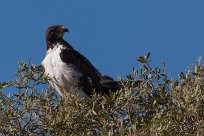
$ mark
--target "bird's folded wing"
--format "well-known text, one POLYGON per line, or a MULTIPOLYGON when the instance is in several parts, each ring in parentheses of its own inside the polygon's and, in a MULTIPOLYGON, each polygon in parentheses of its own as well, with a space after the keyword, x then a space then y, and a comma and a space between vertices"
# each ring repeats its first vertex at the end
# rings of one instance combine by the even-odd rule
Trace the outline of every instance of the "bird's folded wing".
POLYGON ((60 55, 62 61, 68 64, 73 64, 82 74, 86 74, 90 76, 99 77, 101 76, 100 72, 91 64, 89 60, 77 51, 73 49, 69 49, 69 48, 67 49, 62 49, 60 55))
POLYGON ((69 49, 62 49, 60 55, 62 61, 68 64, 70 64, 74 65, 77 69, 82 75, 82 76, 79 82, 79 86, 81 86, 83 87, 83 91, 85 91, 89 96, 93 94, 93 90, 95 90, 95 92, 100 93, 102 91, 101 88, 100 79, 102 75, 100 73, 91 63, 91 62, 77 51, 73 49, 71 49, 67 48, 69 49))

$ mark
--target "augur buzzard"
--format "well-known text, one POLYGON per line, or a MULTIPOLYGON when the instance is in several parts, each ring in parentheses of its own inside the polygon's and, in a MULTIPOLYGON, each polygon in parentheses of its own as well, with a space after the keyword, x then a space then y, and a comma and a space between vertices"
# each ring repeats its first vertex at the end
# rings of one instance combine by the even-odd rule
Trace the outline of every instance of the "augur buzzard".
POLYGON ((80 97, 87 97, 91 96, 94 92, 102 94, 109 94, 109 91, 115 91, 120 88, 120 85, 110 77, 105 75, 103 75, 93 66, 89 60, 77 51, 67 42, 63 39, 63 36, 65 32, 69 32, 67 28, 61 25, 59 25, 49 26, 46 32, 46 38, 47 52, 42 64, 45 70, 45 74, 49 76, 51 80, 50 79, 49 83, 53 89, 57 90, 60 94, 60 95, 65 96, 69 91, 74 90, 78 93, 80 97))

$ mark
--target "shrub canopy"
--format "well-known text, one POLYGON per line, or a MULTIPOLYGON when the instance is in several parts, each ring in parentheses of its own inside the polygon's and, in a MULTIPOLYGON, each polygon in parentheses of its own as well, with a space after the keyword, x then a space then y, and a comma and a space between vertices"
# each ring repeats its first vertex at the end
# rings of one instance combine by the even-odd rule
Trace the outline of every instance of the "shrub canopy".
POLYGON ((119 135, 139 136, 144 135, 150 135, 154 136, 159 135, 204 135, 204 67, 198 58, 193 67, 188 69, 183 73, 178 73, 179 77, 177 81, 167 74, 164 63, 161 68, 150 66, 150 52, 147 55, 138 57, 137 61, 141 63, 141 68, 133 68, 133 72, 127 75, 126 79, 119 78, 123 88, 115 93, 110 93, 110 96, 103 96, 95 94, 90 98, 79 98, 73 90, 66 98, 62 98, 53 90, 47 86, 48 76, 44 75, 42 67, 32 64, 32 65, 22 62, 19 64, 19 68, 17 72, 17 79, 13 81, 9 81, 0 83, 0 135, 87 135, 106 135, 110 136, 119 135), (11 95, 4 93, 10 91, 11 95), (11 92, 17 90, 16 94, 11 92))

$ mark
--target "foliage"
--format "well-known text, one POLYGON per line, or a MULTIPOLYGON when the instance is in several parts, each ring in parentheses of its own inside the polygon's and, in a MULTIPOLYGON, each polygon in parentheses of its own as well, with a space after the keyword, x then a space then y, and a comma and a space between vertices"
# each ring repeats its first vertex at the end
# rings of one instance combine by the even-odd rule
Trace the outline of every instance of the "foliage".
POLYGON ((150 65, 150 52, 145 56, 138 57, 137 61, 141 63, 141 67, 137 69, 133 67, 133 73, 127 75, 127 79, 119 79, 123 87, 115 93, 111 93, 110 96, 102 96, 94 94, 92 98, 80 98, 72 91, 65 99, 60 97, 54 90, 46 87, 47 82, 49 78, 43 74, 43 70, 41 66, 27 64, 22 61, 17 72, 17 79, 14 81, 8 81, 0 84, 0 135, 87 135, 106 135, 110 136, 119 135, 139 136, 144 135, 150 135, 154 136, 159 135, 202 135, 204 132, 204 66, 197 59, 194 68, 186 70, 185 74, 181 72, 178 80, 172 79, 166 72, 165 64, 160 68, 152 68, 150 65), (16 94, 9 95, 4 92, 4 90, 18 90, 16 94))

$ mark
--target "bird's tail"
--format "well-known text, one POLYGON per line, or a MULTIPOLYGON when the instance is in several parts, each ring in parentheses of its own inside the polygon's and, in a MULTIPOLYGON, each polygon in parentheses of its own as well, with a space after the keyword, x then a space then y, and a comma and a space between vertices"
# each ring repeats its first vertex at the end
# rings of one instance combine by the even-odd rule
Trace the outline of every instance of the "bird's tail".
POLYGON ((120 89, 121 87, 118 81, 116 81, 110 77, 105 75, 101 78, 101 79, 100 83, 102 87, 102 89, 106 91, 106 92, 110 92, 108 91, 110 90, 114 92, 120 89))
MULTIPOLYGON (((124 88, 124 87, 120 81, 116 81, 110 77, 105 75, 101 78, 101 79, 100 83, 102 87, 103 90, 108 93, 109 91, 116 92, 116 91, 121 89, 124 88)), ((133 85, 134 88, 138 86, 138 85, 144 81, 141 80, 137 80, 139 81, 124 81, 124 84, 128 85, 127 84, 131 86, 133 84, 131 83, 135 83, 133 85)))

